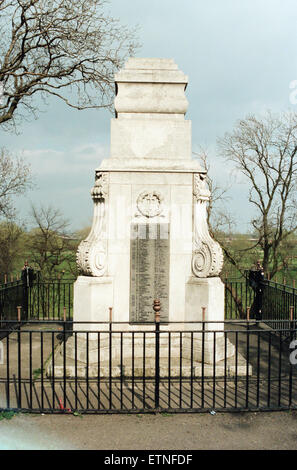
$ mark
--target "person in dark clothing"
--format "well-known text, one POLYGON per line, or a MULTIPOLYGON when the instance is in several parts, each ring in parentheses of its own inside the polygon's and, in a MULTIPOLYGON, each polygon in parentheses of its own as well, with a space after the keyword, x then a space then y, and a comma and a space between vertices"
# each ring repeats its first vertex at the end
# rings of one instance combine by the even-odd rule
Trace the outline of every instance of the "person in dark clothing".
POLYGON ((33 282, 35 278, 34 271, 32 267, 30 267, 28 261, 26 260, 24 264, 24 266, 21 273, 21 278, 23 286, 23 295, 22 310, 22 314, 24 318, 28 318, 28 307, 29 293, 29 289, 33 286, 33 282))
POLYGON ((249 270, 249 284, 253 289, 255 293, 255 296, 251 311, 252 315, 258 320, 262 320, 262 307, 263 293, 264 287, 262 283, 264 279, 264 273, 263 268, 260 261, 258 260, 254 269, 249 270))
POLYGON ((24 266, 22 270, 21 277, 24 286, 25 284, 26 286, 27 287, 31 287, 33 286, 34 276, 34 271, 32 267, 30 267, 28 261, 26 260, 24 264, 24 266))

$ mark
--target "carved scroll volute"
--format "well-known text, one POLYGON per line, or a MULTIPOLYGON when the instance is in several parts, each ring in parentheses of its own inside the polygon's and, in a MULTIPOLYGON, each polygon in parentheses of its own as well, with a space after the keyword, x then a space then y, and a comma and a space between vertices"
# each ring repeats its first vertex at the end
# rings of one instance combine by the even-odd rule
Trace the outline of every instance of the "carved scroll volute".
POLYGON ((206 175, 202 173, 198 174, 194 174, 193 188, 194 202, 194 236, 192 262, 192 271, 195 276, 201 278, 218 276, 222 269, 223 265, 223 253, 220 245, 210 236, 207 220, 207 205, 210 198, 210 193, 205 182, 206 175))
POLYGON ((82 275, 98 277, 102 276, 106 273, 107 265, 106 222, 106 202, 108 197, 109 183, 109 173, 97 173, 95 184, 91 191, 91 195, 94 203, 94 212, 91 230, 87 238, 80 243, 77 253, 77 264, 79 272, 82 275))

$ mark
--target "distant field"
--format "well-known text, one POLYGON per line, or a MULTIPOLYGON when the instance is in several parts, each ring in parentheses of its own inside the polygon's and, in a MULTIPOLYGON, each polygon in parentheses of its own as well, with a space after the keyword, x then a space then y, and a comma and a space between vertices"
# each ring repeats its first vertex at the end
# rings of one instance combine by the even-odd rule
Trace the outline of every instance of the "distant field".
MULTIPOLYGON (((249 250, 247 249, 258 241, 249 234, 234 234, 225 238, 225 236, 221 237, 223 245, 230 249, 240 267, 240 271, 225 258, 222 274, 222 278, 234 279, 238 279, 242 278, 241 272, 250 270, 259 258, 261 260, 263 255, 261 249, 256 247, 253 249, 249 250)), ((273 281, 281 283, 285 282, 289 284, 293 284, 293 280, 297 281, 297 237, 289 239, 281 248, 281 258, 282 262, 285 262, 285 267, 279 270, 277 274, 273 276, 273 281)), ((270 277, 269 270, 266 273, 266 277, 270 277)))

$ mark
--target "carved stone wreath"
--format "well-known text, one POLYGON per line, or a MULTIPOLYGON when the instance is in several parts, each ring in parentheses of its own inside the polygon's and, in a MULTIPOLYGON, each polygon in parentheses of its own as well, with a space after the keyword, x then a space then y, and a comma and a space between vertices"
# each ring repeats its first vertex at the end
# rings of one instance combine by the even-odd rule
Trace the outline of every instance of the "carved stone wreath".
POLYGON ((154 191, 150 192, 144 191, 138 196, 137 201, 137 207, 141 215, 148 217, 155 217, 161 214, 163 210, 163 197, 158 192, 154 191))

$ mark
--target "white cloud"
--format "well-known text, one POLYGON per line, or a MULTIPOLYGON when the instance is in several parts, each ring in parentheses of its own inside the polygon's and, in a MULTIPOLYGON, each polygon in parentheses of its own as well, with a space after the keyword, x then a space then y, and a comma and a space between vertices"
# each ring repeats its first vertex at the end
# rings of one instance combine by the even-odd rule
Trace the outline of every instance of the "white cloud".
POLYGON ((108 149, 99 144, 86 144, 78 147, 75 147, 69 150, 59 151, 52 149, 45 148, 33 149, 26 148, 20 152, 31 166, 33 173, 38 176, 41 175, 47 175, 51 178, 51 175, 64 175, 67 177, 74 174, 89 173, 90 170, 93 171, 99 166, 102 159, 108 155, 108 149))

